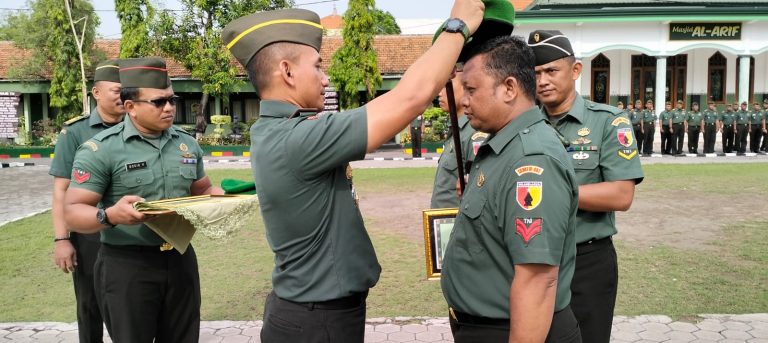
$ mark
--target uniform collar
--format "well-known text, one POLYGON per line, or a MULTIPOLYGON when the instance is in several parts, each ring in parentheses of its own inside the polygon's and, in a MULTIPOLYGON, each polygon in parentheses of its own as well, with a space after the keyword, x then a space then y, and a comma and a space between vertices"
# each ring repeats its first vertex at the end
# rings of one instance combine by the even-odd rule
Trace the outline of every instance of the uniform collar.
POLYGON ((496 154, 500 154, 507 144, 517 137, 521 131, 524 131, 531 126, 539 122, 544 120, 541 110, 537 107, 532 107, 532 108, 522 113, 484 143, 484 145, 489 145, 496 154))
MULTIPOLYGON (((130 116, 126 114, 123 120, 124 125, 122 135, 124 141, 126 141, 132 137, 136 136, 143 137, 134 124, 130 116)), ((175 137, 179 136, 179 134, 172 125, 171 127, 163 131, 160 138, 166 139, 171 137, 171 136, 175 137)))
MULTIPOLYGON (((577 91, 576 93, 576 97, 571 105, 570 109, 564 117, 559 120, 561 121, 567 117, 570 116, 577 120, 580 124, 584 123, 584 115, 585 101, 577 91)), ((547 119, 549 116, 544 107, 542 105, 542 111, 546 116, 547 119)))
POLYGON ((101 116, 98 111, 97 108, 93 108, 89 117, 88 123, 90 127, 99 126, 106 126, 101 118, 101 116))
POLYGON ((460 129, 463 129, 469 122, 469 120, 466 115, 464 115, 458 118, 458 124, 460 129))
POLYGON ((290 118, 296 116, 308 116, 317 115, 317 109, 304 109, 287 102, 275 100, 262 100, 260 103, 260 116, 264 117, 285 118, 290 118))

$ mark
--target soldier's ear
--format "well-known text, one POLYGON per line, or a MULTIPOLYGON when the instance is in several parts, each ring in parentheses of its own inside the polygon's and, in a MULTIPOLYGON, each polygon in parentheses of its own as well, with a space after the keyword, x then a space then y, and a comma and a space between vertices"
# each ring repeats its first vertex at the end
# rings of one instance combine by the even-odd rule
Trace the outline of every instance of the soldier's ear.
POLYGON ((279 64, 279 68, 278 68, 280 75, 281 79, 287 84, 291 86, 295 86, 295 80, 292 76, 292 70, 293 66, 291 62, 287 60, 281 60, 279 64))

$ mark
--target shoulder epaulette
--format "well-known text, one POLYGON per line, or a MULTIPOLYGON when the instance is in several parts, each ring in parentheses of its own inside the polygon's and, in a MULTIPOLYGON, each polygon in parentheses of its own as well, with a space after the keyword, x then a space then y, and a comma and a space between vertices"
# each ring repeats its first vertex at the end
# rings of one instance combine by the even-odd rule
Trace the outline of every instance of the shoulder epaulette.
POLYGON ((68 126, 73 124, 84 119, 89 118, 90 115, 88 114, 82 114, 84 115, 79 115, 68 120, 64 122, 64 125, 68 126))
POLYGON ((604 112, 608 113, 614 116, 619 116, 624 112, 616 107, 600 103, 596 103, 589 100, 585 100, 586 107, 593 111, 597 111, 604 112))
POLYGON ((124 126, 124 122, 121 122, 113 126, 98 133, 91 138, 98 141, 102 141, 107 137, 118 134, 118 133, 122 132, 124 126))
MULTIPOLYGON (((544 153, 544 145, 539 141, 539 137, 542 133, 533 132, 541 128, 531 127, 527 128, 520 132, 519 137, 520 135, 522 149, 525 156, 534 155, 538 155, 544 153)), ((549 127, 548 125, 545 127, 549 127)))
POLYGON ((195 136, 191 133, 180 127, 179 126, 173 125, 174 130, 188 135, 193 137, 195 136))

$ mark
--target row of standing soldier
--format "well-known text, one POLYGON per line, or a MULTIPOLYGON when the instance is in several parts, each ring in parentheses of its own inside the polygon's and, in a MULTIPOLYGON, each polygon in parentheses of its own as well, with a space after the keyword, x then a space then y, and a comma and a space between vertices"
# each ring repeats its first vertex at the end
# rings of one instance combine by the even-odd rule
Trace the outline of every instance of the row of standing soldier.
MULTIPOLYGON (((652 100, 646 101, 644 110, 641 100, 637 100, 634 105, 629 104, 625 111, 632 124, 635 135, 637 139, 638 150, 647 156, 654 154, 653 147, 657 120, 661 131, 661 154, 672 155, 684 154, 683 145, 685 133, 688 135, 687 154, 699 154, 699 137, 703 135, 703 153, 708 154, 715 153, 716 134, 721 133, 722 153, 736 153, 743 154, 747 152, 747 137, 749 137, 749 151, 753 153, 767 152, 768 131, 766 125, 768 114, 768 99, 764 99, 762 109, 758 102, 753 103, 752 110, 748 109, 748 102, 742 102, 740 106, 736 104, 726 104, 724 111, 718 111, 715 103, 710 101, 706 110, 700 111, 698 102, 693 102, 690 110, 686 112, 683 101, 678 100, 674 110, 671 102, 665 102, 665 109, 657 116, 654 111, 654 105, 652 100)), ((624 109, 623 103, 619 100, 617 107, 624 109)))

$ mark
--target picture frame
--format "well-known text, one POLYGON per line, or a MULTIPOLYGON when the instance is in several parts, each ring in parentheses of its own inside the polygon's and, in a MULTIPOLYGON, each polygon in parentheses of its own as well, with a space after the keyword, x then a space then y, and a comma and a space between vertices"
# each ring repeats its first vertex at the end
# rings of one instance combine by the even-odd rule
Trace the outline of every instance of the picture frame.
POLYGON ((442 262, 446 246, 452 232, 456 217, 458 213, 458 208, 444 208, 442 209, 433 209, 423 210, 423 224, 425 248, 426 272, 428 280, 439 280, 441 276, 442 262))

